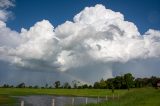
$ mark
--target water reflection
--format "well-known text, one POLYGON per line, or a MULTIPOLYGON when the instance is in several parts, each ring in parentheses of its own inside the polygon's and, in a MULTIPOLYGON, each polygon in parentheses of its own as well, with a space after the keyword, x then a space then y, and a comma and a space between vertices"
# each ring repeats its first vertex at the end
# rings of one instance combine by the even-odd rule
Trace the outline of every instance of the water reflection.
MULTIPOLYGON (((37 96, 25 96, 19 97, 21 101, 24 101, 24 106, 70 106, 74 104, 74 106, 76 106, 80 104, 91 103, 97 103, 98 99, 96 98, 87 98, 86 100, 86 97, 76 97, 60 96, 45 96, 37 95, 39 96, 35 95, 37 96)), ((99 102, 103 101, 106 99, 104 98, 99 98, 99 102)))

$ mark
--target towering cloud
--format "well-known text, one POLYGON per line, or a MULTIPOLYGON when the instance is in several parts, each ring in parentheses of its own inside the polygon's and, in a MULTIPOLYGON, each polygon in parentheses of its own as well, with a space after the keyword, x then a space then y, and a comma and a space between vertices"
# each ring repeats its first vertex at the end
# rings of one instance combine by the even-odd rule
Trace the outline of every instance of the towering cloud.
MULTIPOLYGON (((99 4, 93 7, 87 7, 75 16, 72 21, 67 21, 55 28, 53 26, 48 20, 43 20, 40 22, 38 22, 28 30, 23 28, 20 33, 11 30, 6 26, 3 17, 0 23, 0 59, 4 61, 8 61, 9 63, 18 67, 22 69, 25 68, 33 70, 52 70, 57 72, 62 71, 72 76, 74 76, 88 80, 96 80, 103 77, 107 78, 112 76, 113 65, 119 63, 126 64, 133 60, 138 60, 155 59, 160 58, 160 31, 150 29, 143 35, 140 34, 135 24, 131 22, 125 21, 123 14, 107 9, 102 5, 99 4)), ((13 4, 5 4, 4 2, 5 7, 12 5, 13 4)))

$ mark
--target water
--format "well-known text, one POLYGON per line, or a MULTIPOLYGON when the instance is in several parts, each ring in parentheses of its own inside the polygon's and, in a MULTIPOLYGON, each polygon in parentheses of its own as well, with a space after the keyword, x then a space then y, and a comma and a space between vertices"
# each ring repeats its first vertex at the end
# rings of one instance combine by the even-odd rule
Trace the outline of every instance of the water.
MULTIPOLYGON (((76 97, 60 96, 48 96, 37 95, 33 96, 25 96, 17 97, 22 101, 24 101, 24 106, 71 106, 73 103, 73 101, 75 106, 76 106, 80 104, 85 104, 86 102, 86 97, 76 97), (53 100, 54 98, 54 102, 53 104, 53 100)), ((87 103, 97 103, 98 99, 96 98, 87 98, 87 103)), ((106 99, 104 98, 99 98, 99 102, 103 101, 106 99)))

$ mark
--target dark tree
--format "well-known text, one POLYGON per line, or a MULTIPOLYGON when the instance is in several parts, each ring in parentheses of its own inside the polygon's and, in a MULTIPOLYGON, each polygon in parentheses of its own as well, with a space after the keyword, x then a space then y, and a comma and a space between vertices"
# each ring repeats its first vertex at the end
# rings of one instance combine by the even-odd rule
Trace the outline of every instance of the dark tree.
POLYGON ((29 88, 33 88, 30 84, 29 88))
POLYGON ((7 84, 5 84, 1 87, 5 88, 9 88, 9 85, 7 84))
POLYGON ((94 88, 97 89, 101 88, 100 87, 100 86, 99 82, 95 82, 94 84, 94 88))
POLYGON ((155 76, 153 76, 150 78, 150 82, 153 87, 156 87, 157 85, 157 81, 160 79, 155 77, 155 76))
POLYGON ((135 80, 134 84, 135 82, 135 87, 138 88, 144 87, 143 86, 143 79, 142 78, 139 78, 135 79, 135 80))
POLYGON ((82 85, 82 88, 86 89, 84 88, 88 88, 90 87, 86 84, 83 84, 85 85, 82 85))
POLYGON ((17 88, 25 88, 25 83, 19 83, 21 84, 17 85, 17 88))
POLYGON ((56 81, 54 84, 55 88, 60 88, 60 81, 56 81))
POLYGON ((109 89, 112 89, 114 85, 114 78, 110 78, 108 79, 107 80, 107 84, 109 89))
POLYGON ((114 88, 115 90, 114 83, 114 78, 111 78, 107 80, 109 90, 110 89, 112 89, 112 93, 114 93, 114 88))
POLYGON ((123 77, 122 76, 119 76, 115 77, 114 81, 113 84, 114 82, 114 86, 117 90, 118 89, 122 88, 123 81, 123 77))
POLYGON ((46 83, 45 88, 48 88, 48 84, 47 85, 46 83))
POLYGON ((63 88, 68 89, 72 88, 71 87, 69 83, 67 82, 66 81, 63 85, 63 88))
POLYGON ((92 85, 89 85, 88 88, 91 89, 93 88, 92 85))
POLYGON ((101 79, 99 83, 100 89, 104 89, 107 88, 107 84, 105 80, 104 82, 104 79, 101 79))
POLYGON ((74 89, 78 88, 78 87, 80 84, 80 82, 76 80, 73 80, 72 82, 73 88, 76 88, 74 89))
POLYGON ((34 89, 40 88, 38 87, 40 86, 36 85, 32 88, 36 88, 34 89))
POLYGON ((132 87, 133 87, 134 83, 134 78, 131 73, 128 73, 124 75, 124 78, 126 86, 128 90, 132 87))

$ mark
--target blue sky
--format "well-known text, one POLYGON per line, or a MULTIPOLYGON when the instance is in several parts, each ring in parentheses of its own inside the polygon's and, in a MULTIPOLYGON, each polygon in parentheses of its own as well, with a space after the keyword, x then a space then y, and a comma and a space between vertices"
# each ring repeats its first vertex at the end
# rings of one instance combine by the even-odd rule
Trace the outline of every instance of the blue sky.
POLYGON ((13 11, 14 17, 7 22, 7 25, 12 29, 13 29, 19 32, 22 27, 27 28, 31 27, 34 24, 38 21, 45 19, 49 20, 54 26, 54 27, 65 22, 67 20, 72 20, 74 16, 86 7, 89 6, 93 6, 96 4, 102 4, 106 6, 106 8, 112 9, 114 11, 120 12, 125 16, 125 20, 135 23, 142 34, 148 30, 150 28, 156 29, 160 29, 160 9, 159 4, 160 6, 160 0, 16 0, 15 4, 17 5, 13 8, 11 8, 12 13, 13 11))

